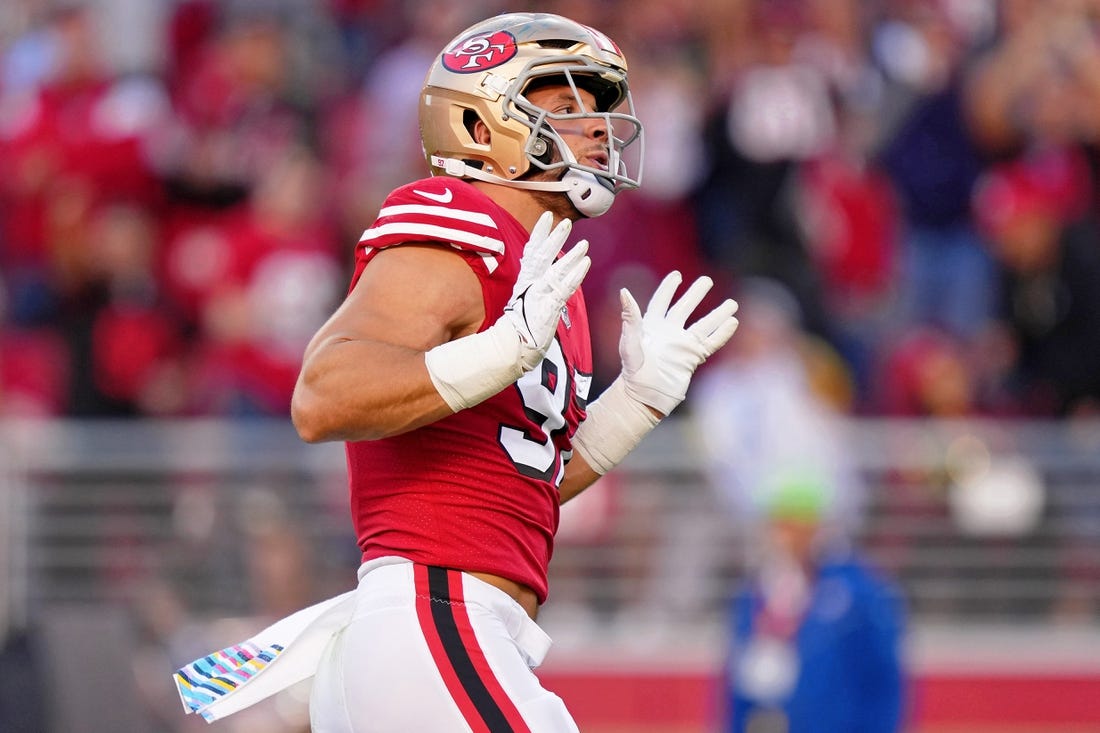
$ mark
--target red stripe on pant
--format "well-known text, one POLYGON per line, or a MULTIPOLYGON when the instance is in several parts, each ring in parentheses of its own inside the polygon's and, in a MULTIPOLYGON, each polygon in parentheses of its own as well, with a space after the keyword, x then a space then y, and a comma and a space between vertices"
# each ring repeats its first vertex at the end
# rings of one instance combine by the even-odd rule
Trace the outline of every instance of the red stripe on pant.
POLYGON ((459 571, 416 564, 414 570, 417 615, 426 641, 447 688, 464 718, 475 733, 530 733, 530 729, 492 671, 475 635, 463 597, 462 576, 459 571))

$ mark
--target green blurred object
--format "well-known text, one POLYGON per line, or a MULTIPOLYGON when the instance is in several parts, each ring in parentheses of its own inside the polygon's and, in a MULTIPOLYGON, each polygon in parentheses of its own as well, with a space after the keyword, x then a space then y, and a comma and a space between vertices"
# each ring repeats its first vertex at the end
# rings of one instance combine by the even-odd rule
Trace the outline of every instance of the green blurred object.
POLYGON ((814 472, 802 470, 781 473, 774 479, 772 490, 768 492, 765 507, 769 517, 776 519, 800 520, 810 522, 819 520, 826 512, 832 497, 829 485, 814 472))

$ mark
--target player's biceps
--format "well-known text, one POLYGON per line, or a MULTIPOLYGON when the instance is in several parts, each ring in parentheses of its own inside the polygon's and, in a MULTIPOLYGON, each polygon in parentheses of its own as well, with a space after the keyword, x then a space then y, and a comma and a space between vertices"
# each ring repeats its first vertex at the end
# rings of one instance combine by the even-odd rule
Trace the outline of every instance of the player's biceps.
POLYGON ((486 315, 482 286, 473 268, 478 264, 469 260, 460 253, 437 246, 423 245, 408 245, 381 251, 365 269, 360 280, 349 296, 349 300, 363 316, 369 327, 377 332, 379 337, 426 349, 448 340, 478 331, 486 315))
POLYGON ((408 297, 402 293, 353 293, 325 327, 329 343, 344 341, 357 341, 374 342, 407 348, 423 352, 463 334, 470 329, 470 322, 481 310, 455 299, 444 300, 428 295, 422 298, 408 297))

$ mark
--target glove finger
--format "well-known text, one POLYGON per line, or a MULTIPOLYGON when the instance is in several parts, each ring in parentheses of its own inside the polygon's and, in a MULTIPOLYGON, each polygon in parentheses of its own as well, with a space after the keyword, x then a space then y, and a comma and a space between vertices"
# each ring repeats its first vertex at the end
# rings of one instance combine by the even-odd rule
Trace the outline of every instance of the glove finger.
POLYGON ((622 318, 625 323, 630 323, 632 328, 638 328, 641 317, 641 311, 635 299, 628 289, 622 288, 620 291, 620 302, 622 310, 622 318))
MULTIPOLYGON (((572 223, 564 218, 560 223, 545 235, 539 242, 535 250, 536 268, 532 274, 536 279, 548 270, 557 257, 570 233, 572 223)), ((552 218, 548 213, 543 215, 548 221, 552 218)))
POLYGON ((569 276, 566 282, 568 290, 568 295, 566 299, 571 296, 576 292, 584 278, 590 270, 592 262, 590 258, 586 256, 579 260, 576 266, 571 269, 569 276))
POLYGON ((554 260, 568 236, 572 223, 565 219, 558 227, 551 230, 554 216, 548 211, 542 214, 533 229, 521 259, 520 273, 513 291, 513 296, 521 292, 544 273, 554 260))
POLYGON ((708 357, 724 345, 732 336, 740 323, 737 318, 730 316, 710 333, 703 341, 704 345, 707 350, 706 356, 708 357))
POLYGON ((545 240, 551 229, 553 224, 553 214, 549 211, 544 211, 540 216, 532 230, 529 238, 529 242, 540 242, 545 240))
POLYGON ((644 353, 642 347, 642 341, 643 331, 641 310, 632 294, 625 288, 621 288, 620 293, 620 301, 622 309, 622 330, 619 347, 620 355, 624 370, 628 373, 632 373, 641 367, 644 360, 644 353))
POLYGON ((703 276, 696 279, 679 299, 668 311, 667 320, 681 327, 686 323, 687 319, 704 298, 713 285, 713 281, 708 276, 703 276))
POLYGON ((738 303, 732 299, 728 299, 699 319, 687 330, 694 335, 704 341, 727 319, 734 315, 738 309, 738 303))
POLYGON ((676 290, 682 281, 682 276, 680 272, 674 270, 666 275, 649 300, 645 314, 646 317, 655 318, 664 318, 676 290))
POLYGON ((535 277, 541 276, 552 270, 559 255, 570 232, 572 224, 569 220, 562 220, 547 236, 544 242, 540 247, 541 253, 540 268, 535 277))
POLYGON ((550 283, 553 289, 559 296, 563 302, 577 289, 591 266, 591 260, 587 257, 588 245, 587 240, 581 240, 552 265, 550 273, 550 283))
POLYGON ((570 270, 581 258, 587 255, 588 247, 588 242, 585 240, 581 240, 552 264, 549 269, 549 275, 548 279, 553 282, 561 279, 561 274, 566 271, 570 270))
MULTIPOLYGON (((551 258, 555 257, 561 250, 571 231, 572 225, 572 221, 568 219, 562 219, 558 224, 546 237, 546 241, 547 251, 551 252, 551 258)), ((549 212, 543 215, 548 216, 549 212)))
POLYGON ((551 232, 553 217, 550 212, 546 211, 540 216, 533 229, 524 250, 521 260, 521 271, 532 277, 537 269, 536 264, 546 258, 547 240, 551 232))

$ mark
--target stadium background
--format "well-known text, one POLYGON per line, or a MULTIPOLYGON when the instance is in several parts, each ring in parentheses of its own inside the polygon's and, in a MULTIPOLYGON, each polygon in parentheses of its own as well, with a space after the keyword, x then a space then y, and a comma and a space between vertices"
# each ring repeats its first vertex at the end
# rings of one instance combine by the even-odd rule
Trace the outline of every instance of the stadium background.
MULTIPOLYGON (((341 446, 303 446, 291 432, 285 412, 303 344, 343 293, 353 245, 388 190, 422 173, 415 123, 416 97, 429 60, 457 30, 500 9, 556 11, 604 30, 623 47, 647 136, 645 188, 624 196, 607 216, 577 227, 595 243, 587 291, 600 358, 596 384, 617 372, 617 286, 645 294, 666 269, 710 273, 744 305, 740 343, 763 344, 801 379, 745 382, 746 344, 699 375, 705 385, 625 465, 566 511, 542 622, 557 642, 542 677, 569 702, 585 732, 715 730, 726 599, 745 570, 750 544, 727 456, 745 448, 731 441, 789 404, 745 397, 797 395, 813 409, 781 413, 793 420, 825 413, 859 493, 842 518, 871 556, 901 583, 909 609, 907 730, 916 733, 1074 733, 1100 730, 1100 356, 1100 237, 1096 236, 1100 53, 1094 0, 653 0, 525 3, 361 0, 143 1, 8 0, 0 9, 0 710, 2 731, 191 731, 207 727, 182 715, 167 676, 174 667, 309 602, 346 589, 358 560, 347 523, 341 446), (709 420, 725 406, 742 418, 727 435, 709 420)), ((211 729, 302 731, 300 688, 211 729)))

